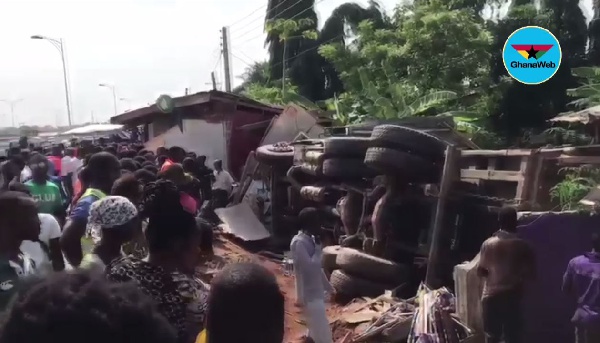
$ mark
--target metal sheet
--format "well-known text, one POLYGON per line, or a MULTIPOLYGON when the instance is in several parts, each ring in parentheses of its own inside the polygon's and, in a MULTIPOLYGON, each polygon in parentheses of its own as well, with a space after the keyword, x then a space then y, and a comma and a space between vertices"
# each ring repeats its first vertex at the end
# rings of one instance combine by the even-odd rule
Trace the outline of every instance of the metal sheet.
POLYGON ((216 209, 215 212, 224 224, 220 225, 226 233, 230 233, 240 238, 245 241, 256 241, 265 239, 270 237, 270 234, 264 226, 258 219, 250 207, 245 201, 238 204, 227 208, 216 209))
POLYGON ((260 145, 272 144, 280 142, 292 142, 299 132, 304 132, 311 138, 318 138, 318 135, 322 134, 323 130, 317 123, 317 119, 312 115, 298 106, 294 105, 290 105, 274 120, 264 137, 260 145))

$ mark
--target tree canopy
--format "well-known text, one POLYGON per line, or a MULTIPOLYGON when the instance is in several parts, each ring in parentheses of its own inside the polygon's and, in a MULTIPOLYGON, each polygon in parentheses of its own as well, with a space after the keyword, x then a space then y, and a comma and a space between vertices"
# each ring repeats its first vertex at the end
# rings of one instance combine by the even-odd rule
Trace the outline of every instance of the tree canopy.
POLYGON ((581 68, 600 65, 600 5, 594 0, 595 15, 588 28, 578 0, 542 0, 539 4, 532 0, 426 0, 402 2, 390 13, 385 13, 374 0, 364 7, 352 2, 341 4, 320 26, 317 20, 314 0, 270 0, 265 25, 268 34, 269 60, 248 69, 243 87, 247 95, 260 100, 282 103, 289 99, 288 92, 322 108, 335 109, 336 117, 343 123, 363 120, 370 117, 392 117, 452 114, 472 132, 503 136, 505 142, 514 141, 528 132, 545 130, 549 119, 573 106, 585 106, 599 100, 596 92, 585 100, 597 88, 595 84, 582 84, 581 68), (539 85, 524 85, 509 78, 502 61, 502 50, 508 36, 517 29, 529 25, 541 26, 553 32, 561 43, 563 58, 559 71, 551 80, 539 85))

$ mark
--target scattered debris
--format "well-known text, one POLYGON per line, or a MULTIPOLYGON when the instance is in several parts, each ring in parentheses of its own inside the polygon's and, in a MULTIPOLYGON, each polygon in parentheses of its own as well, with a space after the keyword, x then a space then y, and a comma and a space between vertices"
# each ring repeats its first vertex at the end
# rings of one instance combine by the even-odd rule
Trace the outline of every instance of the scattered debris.
POLYGON ((335 341, 347 343, 374 342, 399 342, 408 340, 409 343, 425 342, 430 343, 464 343, 473 336, 472 331, 458 320, 455 314, 455 297, 445 288, 431 291, 422 285, 416 297, 406 300, 394 298, 390 291, 376 298, 358 298, 349 303, 342 311, 340 315, 332 325, 335 341))

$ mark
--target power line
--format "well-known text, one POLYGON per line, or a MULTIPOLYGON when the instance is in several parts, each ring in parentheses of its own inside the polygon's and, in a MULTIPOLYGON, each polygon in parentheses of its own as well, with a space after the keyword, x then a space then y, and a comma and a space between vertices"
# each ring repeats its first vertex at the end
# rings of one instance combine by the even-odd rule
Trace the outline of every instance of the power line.
POLYGON ((244 53, 243 51, 239 50, 238 52, 240 53, 249 60, 253 62, 254 63, 256 63, 256 61, 251 57, 244 53))
POLYGON ((251 37, 253 38, 246 39, 244 43, 243 44, 243 45, 247 45, 250 42, 256 39, 261 37, 267 33, 263 32, 259 33, 261 34, 251 37))
POLYGON ((252 65, 252 63, 249 63, 247 62, 243 59, 232 52, 231 51, 231 55, 238 60, 245 64, 249 67, 253 66, 252 65))
POLYGON ((220 51, 219 56, 216 63, 215 64, 215 65, 212 70, 213 71, 215 71, 221 61, 221 60, 223 56, 222 51, 221 53, 220 51))
MULTIPOLYGON (((286 0, 282 0, 282 1, 270 10, 265 14, 265 19, 271 13, 281 6, 286 3, 286 0)), ((257 21, 262 19, 260 15, 259 17, 252 21, 248 23, 244 26, 239 29, 238 30, 242 29, 257 21)), ((279 14, 279 15, 283 13, 288 9, 296 5, 302 1, 304 0, 299 0, 293 4, 280 13, 279 14)), ((257 12, 257 10, 256 9, 253 13, 257 12)), ((262 8, 266 7, 266 5, 262 7, 262 8)))
MULTIPOLYGON (((290 18, 287 20, 291 20, 310 10, 315 10, 316 5, 326 0, 319 0, 312 6, 308 7, 290 18)), ((276 17, 281 15, 287 11, 288 10, 292 8, 303 0, 299 0, 293 4, 279 13, 278 13, 276 17)), ((241 35, 236 38, 238 39, 246 35, 256 29, 260 27, 261 26, 257 26, 247 31, 241 35)), ((273 19, 277 19, 279 18, 275 18, 273 19)))
POLYGON ((270 66, 270 68, 278 67, 280 65, 298 57, 310 51, 317 49, 323 45, 335 40, 344 36, 345 35, 341 34, 328 40, 321 43, 311 48, 306 49, 300 52, 294 56, 289 58, 270 66))
POLYGON ((229 25, 230 27, 240 23, 241 22, 247 18, 251 16, 261 10, 265 8, 269 4, 266 4, 256 9, 247 15, 232 24, 229 25))

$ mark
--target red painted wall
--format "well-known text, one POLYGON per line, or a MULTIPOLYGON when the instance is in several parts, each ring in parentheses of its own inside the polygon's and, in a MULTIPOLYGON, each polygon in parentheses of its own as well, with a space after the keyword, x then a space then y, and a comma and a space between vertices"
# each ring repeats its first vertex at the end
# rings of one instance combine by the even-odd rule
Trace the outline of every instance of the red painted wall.
POLYGON ((249 109, 245 110, 241 105, 233 115, 228 116, 229 122, 230 133, 228 149, 229 162, 230 170, 236 179, 239 180, 248 155, 249 153, 257 148, 261 141, 266 129, 244 130, 238 129, 242 126, 267 120, 279 114, 275 112, 268 113, 268 112, 261 113, 257 110, 249 109))

